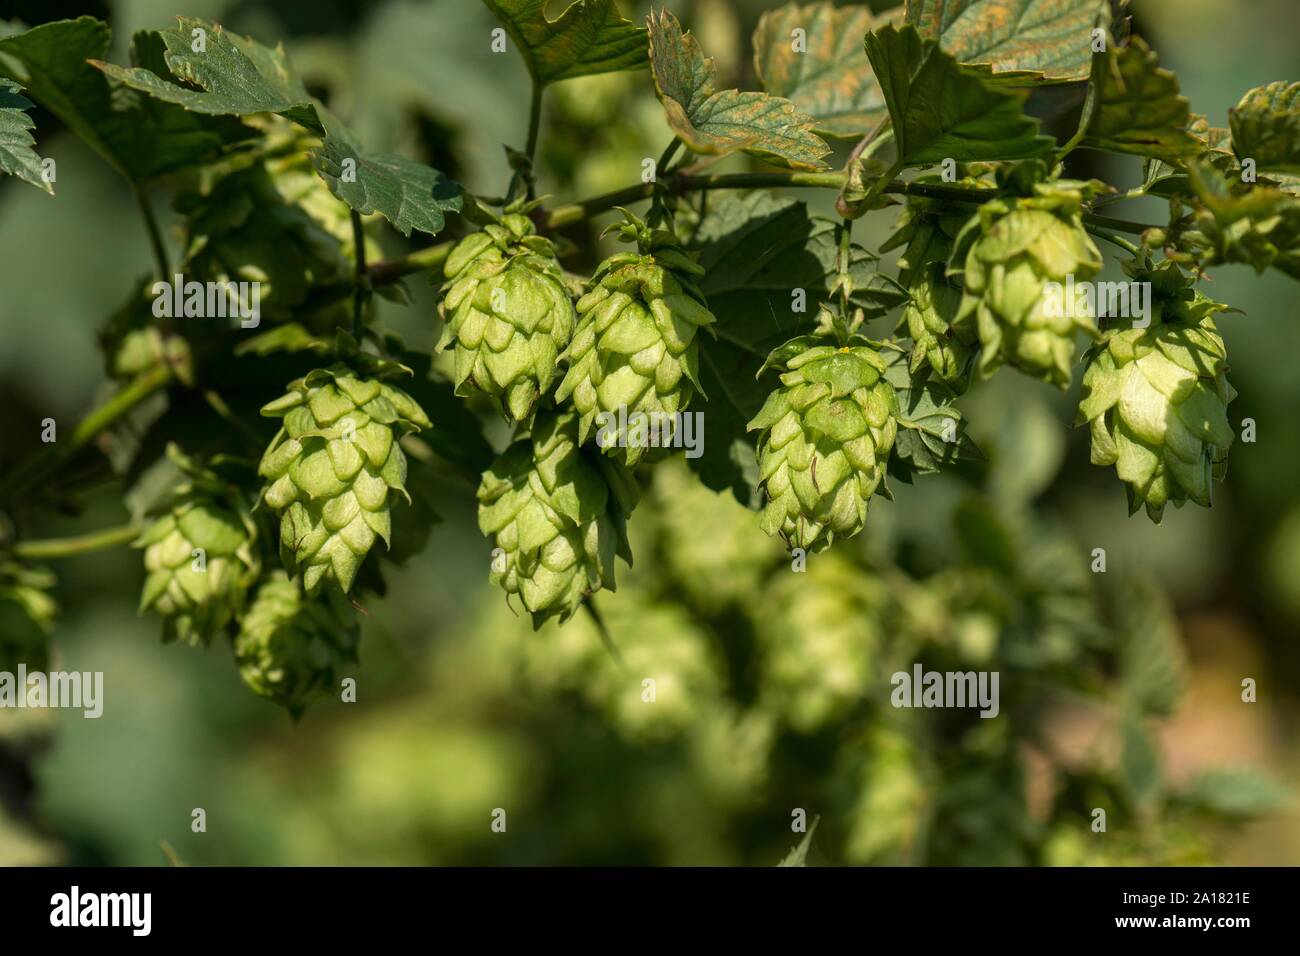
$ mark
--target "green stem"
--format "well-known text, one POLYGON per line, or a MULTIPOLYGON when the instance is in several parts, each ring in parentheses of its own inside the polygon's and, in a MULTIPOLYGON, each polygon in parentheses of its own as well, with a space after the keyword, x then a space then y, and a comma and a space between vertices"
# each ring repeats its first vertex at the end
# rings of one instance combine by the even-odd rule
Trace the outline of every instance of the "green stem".
POLYGON ((14 470, 0 486, 0 500, 9 500, 38 485, 55 473, 96 437, 127 414, 147 398, 170 383, 176 377, 171 365, 162 364, 142 373, 105 403, 92 411, 78 423, 69 440, 52 443, 41 453, 30 458, 26 467, 14 470))
POLYGON ((1102 239, 1106 240, 1122 248, 1134 256, 1138 256, 1141 250, 1136 245, 1121 237, 1096 228, 1088 229, 1090 234, 1102 239))
POLYGON ((359 339, 362 331, 365 304, 370 292, 370 280, 367 272, 364 229, 361 217, 357 210, 350 210, 354 244, 355 274, 355 287, 353 293, 354 304, 352 333, 353 337, 359 339))
POLYGON ((152 206, 142 187, 138 184, 133 183, 132 190, 146 227, 152 249, 158 279, 165 281, 170 278, 170 271, 167 253, 161 230, 152 206))
POLYGON ((13 552, 16 557, 27 560, 40 560, 67 557, 115 547, 129 543, 139 536, 141 530, 138 524, 131 523, 126 525, 90 533, 62 538, 22 541, 13 544, 13 552))
POLYGON ((541 84, 534 81, 532 85, 530 105, 530 115, 525 152, 530 162, 534 159, 539 136, 543 88, 541 84))

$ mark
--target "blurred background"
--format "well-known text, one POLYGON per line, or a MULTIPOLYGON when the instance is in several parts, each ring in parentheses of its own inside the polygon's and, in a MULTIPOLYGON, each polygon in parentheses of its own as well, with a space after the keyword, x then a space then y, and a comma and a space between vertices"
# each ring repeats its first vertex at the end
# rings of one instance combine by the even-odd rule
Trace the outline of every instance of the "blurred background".
MULTIPOLYGON (((105 672, 106 708, 99 721, 66 712, 0 712, 0 863, 162 864, 165 840, 187 864, 775 864, 800 841, 791 813, 820 819, 808 863, 1300 863, 1300 814, 1286 794, 1300 783, 1300 375, 1300 290, 1281 274, 1218 269, 1206 292, 1245 311, 1221 318, 1238 396, 1230 416, 1257 421, 1258 441, 1236 444, 1214 509, 1169 509, 1161 526, 1127 513, 1122 485, 1088 461, 1087 432, 1071 428, 1076 398, 1006 373, 961 401, 988 465, 896 488, 894 502, 876 499, 866 533, 793 577, 780 549, 732 498, 706 490, 674 461, 653 469, 632 527, 637 566, 596 602, 626 665, 617 665, 586 618, 535 633, 486 582, 490 547, 477 533, 471 486, 448 468, 430 468, 422 488, 441 518, 423 552, 389 576, 389 596, 367 603, 356 704, 321 703, 297 722, 244 688, 225 645, 202 651, 158 643, 158 621, 134 612, 142 576, 136 553, 121 550, 59 561, 54 646, 62 669, 105 672), (1002 669, 1005 722, 882 711, 890 673, 911 663, 1002 669), (1090 807, 1110 807, 1111 829, 1103 840, 1088 831, 1090 807), (1086 568, 1095 547, 1107 549, 1106 581, 1086 568), (656 705, 641 702, 642 675, 656 678, 656 705), (1258 703, 1240 702, 1244 677, 1258 682, 1258 703), (207 832, 191 832, 191 810, 206 810, 207 832), (491 832, 494 809, 507 811, 507 833, 491 832)), ((0 15, 32 24, 87 13, 111 22, 118 63, 134 30, 163 27, 175 13, 208 17, 269 44, 282 38, 296 65, 369 145, 423 158, 475 191, 499 196, 510 174, 501 145, 520 143, 527 120, 528 77, 518 59, 489 52, 490 14, 467 0, 324 0, 309 5, 227 0, 4 3, 0 15)), ((30 448, 32 421, 72 422, 106 391, 95 332, 151 264, 146 235, 123 183, 50 115, 37 110, 39 150, 59 163, 57 200, 13 180, 0 180, 0 470, 30 448)), ((1134 25, 1176 73, 1194 108, 1220 127, 1244 90, 1300 75, 1300 9, 1290 0, 1138 0, 1134 25)), ((645 72, 571 80, 548 91, 540 152, 540 190, 563 202, 626 186, 671 137, 645 72)), ((669 4, 717 61, 721 84, 755 88, 748 36, 767 4, 756 0, 676 0, 669 4)), ((413 276, 410 307, 380 302, 383 320, 421 350, 437 341, 434 285, 413 276)), ((26 531, 40 538, 121 523, 126 512, 111 488, 73 517, 46 516, 26 531)), ((1138 185, 1141 163, 1080 153, 1072 173, 1138 185)), ((891 212, 866 218, 855 237, 873 250, 890 234, 891 212)), ((1146 199, 1113 214, 1160 224, 1165 207, 1146 199)), ((390 257, 412 248, 392 232, 380 239, 390 257)), ((827 215, 833 196, 798 194, 827 215)), ((634 20, 648 5, 619 2, 634 20)))

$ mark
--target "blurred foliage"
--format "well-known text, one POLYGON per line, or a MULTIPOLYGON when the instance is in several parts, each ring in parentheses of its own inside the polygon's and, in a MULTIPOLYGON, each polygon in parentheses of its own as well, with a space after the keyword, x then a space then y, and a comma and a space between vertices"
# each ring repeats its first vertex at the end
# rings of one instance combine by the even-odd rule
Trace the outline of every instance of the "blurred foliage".
MULTIPOLYGON (((1068 430, 1074 400, 1020 379, 999 379, 960 402, 988 462, 896 490, 896 502, 876 501, 864 535, 798 571, 733 498, 707 490, 676 462, 645 471, 645 500, 630 525, 636 564, 588 615, 535 632, 485 582, 490 556, 465 501, 464 467, 426 469, 422 498, 444 517, 429 547, 387 578, 384 600, 366 599, 357 704, 329 703, 299 723, 243 691, 228 647, 197 653, 157 647, 155 623, 131 616, 143 572, 117 554, 65 561, 53 590, 65 605, 51 645, 61 667, 105 671, 105 717, 26 712, 0 714, 0 862, 162 863, 164 839, 190 864, 569 864, 1049 864, 1295 862, 1300 825, 1275 779, 1300 780, 1295 687, 1300 683, 1300 486, 1289 424, 1300 411, 1300 381, 1279 358, 1300 349, 1300 307, 1285 278, 1225 267, 1214 275, 1216 297, 1243 307, 1249 318, 1224 328, 1240 397, 1232 412, 1259 421, 1260 441, 1239 447, 1215 509, 1172 512, 1158 530, 1127 516, 1108 475, 1087 465, 1087 430, 1068 430), (1002 720, 981 720, 975 712, 888 708, 889 676, 917 662, 929 669, 1001 671, 1002 720), (1230 714, 1236 736, 1192 747, 1183 738, 1230 714), (1257 678, 1261 702, 1241 718, 1240 679, 1257 678), (208 832, 189 831, 192 808, 207 809, 208 832), (804 810, 815 833, 791 832, 793 811, 804 810), (1240 832, 1228 825, 1271 812, 1271 821, 1240 832), (1107 573, 1091 574, 1093 548, 1106 549, 1107 573), (506 833, 490 829, 495 809, 506 811, 506 833), (1106 810, 1106 833, 1091 830, 1095 809, 1106 810)), ((495 192, 510 174, 502 143, 518 141, 526 114, 526 70, 464 37, 486 35, 495 22, 477 3, 419 0, 293 5, 205 0, 185 7, 241 31, 281 37, 304 75, 368 143, 416 155, 476 190, 495 192)), ((102 363, 92 337, 148 268, 148 243, 127 190, 71 135, 43 136, 41 150, 59 161, 59 202, 18 183, 0 180, 0 253, 10 276, 0 313, 0 471, 37 447, 24 423, 50 416, 67 423, 95 399, 102 363)), ((644 74, 615 74, 557 82, 548 93, 538 167, 540 192, 575 198, 625 186, 670 135, 644 74)), ((1300 72, 1283 29, 1258 34, 1265 17, 1300 27, 1300 12, 1275 0, 1247 19, 1215 0, 1160 0, 1142 5, 1143 27, 1192 99, 1220 126, 1242 90, 1300 72)), ((742 50, 766 3, 699 0, 674 6, 717 60, 720 86, 755 87, 742 50)), ((27 3, 14 13, 29 23, 87 12, 108 16, 119 61, 133 30, 163 24, 176 10, 156 0, 120 0, 107 10, 27 3)), ((158 443, 182 419, 196 447, 229 425, 199 402, 153 409, 114 440, 158 443)), ((416 276, 404 283, 413 305, 375 304, 384 323, 426 351, 436 339, 430 286, 416 276)), ((251 380, 231 381, 238 411, 307 369, 310 356, 272 351, 251 380)), ((80 517, 54 515, 21 531, 34 538, 123 521, 122 508, 80 499, 80 517)), ((0 590, 0 611, 24 611, 37 632, 50 626, 41 600, 0 590)), ((1071 175, 1092 175, 1102 161, 1137 184, 1141 164, 1073 155, 1071 175)), ((569 230, 586 244, 602 222, 569 230)), ((885 236, 863 229, 858 238, 873 249, 885 236)), ((417 247, 388 235, 390 255, 417 247)), ((632 19, 649 5, 622 3, 632 19)), ((41 595, 53 582, 27 577, 41 595)))

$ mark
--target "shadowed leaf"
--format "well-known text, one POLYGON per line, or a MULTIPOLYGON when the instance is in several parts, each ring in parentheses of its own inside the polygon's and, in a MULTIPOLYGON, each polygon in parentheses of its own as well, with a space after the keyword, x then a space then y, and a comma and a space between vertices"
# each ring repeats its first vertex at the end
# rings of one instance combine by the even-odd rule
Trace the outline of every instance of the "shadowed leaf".
POLYGON ((1229 114, 1233 150, 1240 159, 1253 158, 1258 169, 1300 174, 1300 83, 1275 82, 1247 92, 1229 114))
POLYGON ((614 0, 578 0, 566 8, 556 20, 546 18, 546 0, 484 0, 485 4, 514 40, 531 75, 541 84, 588 75, 641 68, 647 63, 646 31, 622 17, 614 0))
POLYGON ((41 175, 41 159, 35 150, 35 140, 31 134, 34 124, 26 112, 34 104, 21 94, 21 87, 9 80, 0 79, 0 172, 13 175, 49 193, 53 193, 52 187, 41 175))
POLYGON ((1203 147, 1189 130, 1192 119, 1187 99, 1180 95, 1175 74, 1158 66, 1158 57, 1140 37, 1133 37, 1126 47, 1110 45, 1105 55, 1098 58, 1098 74, 1091 79, 1096 86, 1096 105, 1081 145, 1099 149, 1176 161, 1202 151, 1203 147))

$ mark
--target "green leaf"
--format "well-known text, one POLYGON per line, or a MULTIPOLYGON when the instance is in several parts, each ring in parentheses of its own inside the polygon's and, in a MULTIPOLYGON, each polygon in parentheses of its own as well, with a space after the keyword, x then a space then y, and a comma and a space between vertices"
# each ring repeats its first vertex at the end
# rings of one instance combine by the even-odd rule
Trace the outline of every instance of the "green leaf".
POLYGON ((1247 768, 1217 768, 1199 772, 1174 797, 1179 803, 1232 819, 1247 820, 1268 814, 1293 801, 1294 795, 1291 790, 1263 772, 1247 768))
POLYGON ((1229 113, 1233 150, 1241 160, 1254 159, 1257 169, 1300 174, 1300 82, 1288 83, 1278 81, 1249 91, 1229 113))
POLYGON ((278 352, 289 352, 310 351, 320 355, 330 354, 333 347, 331 339, 313 334, 303 324, 296 322, 287 322, 243 340, 235 347, 234 352, 237 356, 248 354, 263 356, 278 352))
POLYGON ((1300 281, 1300 196, 1269 185, 1257 184, 1251 188, 1229 178, 1209 164, 1193 161, 1187 165, 1188 181, 1197 200, 1190 227, 1171 230, 1171 237, 1182 252, 1182 258, 1189 258, 1201 266, 1228 263, 1250 264, 1260 274, 1271 266, 1300 281))
MULTIPOLYGON (((760 503, 753 437, 745 428, 771 391, 771 380, 756 378, 769 353, 783 341, 814 329, 820 304, 830 300, 838 253, 836 223, 810 217, 804 203, 763 191, 741 195, 730 194, 711 206, 692 239, 706 273, 698 282, 716 318, 717 341, 700 340, 700 381, 710 399, 703 407, 707 432, 702 456, 689 462, 704 483, 715 490, 730 489, 741 503, 754 508, 760 503), (803 291, 803 312, 794 312, 797 290, 803 291)), ((855 284, 854 303, 876 316, 906 300, 904 291, 875 269, 875 260, 862 248, 854 246, 849 270, 855 284)))
POLYGON ((900 30, 889 24, 866 35, 865 48, 880 84, 891 116, 901 163, 907 166, 937 164, 950 157, 958 162, 1018 159, 1042 155, 1053 147, 1053 139, 1038 135, 1038 122, 1024 115, 1023 108, 1026 92, 995 88, 984 81, 988 71, 962 67, 933 41, 926 40, 910 25, 900 30))
POLYGON ((761 16, 753 38, 755 72, 766 93, 786 98, 815 121, 814 131, 824 136, 858 138, 871 131, 886 114, 883 96, 862 51, 859 40, 876 20, 866 6, 835 7, 827 0, 805 6, 791 3, 761 16), (795 30, 803 30, 801 49, 796 50, 795 30))
POLYGON ((1106 53, 1098 58, 1098 70, 1091 80, 1095 86, 1095 108, 1080 145, 1093 148, 1175 161, 1202 152, 1202 146, 1190 130, 1192 119, 1187 99, 1180 95, 1176 75, 1158 65, 1159 58, 1140 37, 1134 36, 1126 46, 1109 45, 1106 53))
POLYGON ((965 421, 954 405, 957 396, 946 384, 932 375, 928 366, 913 373, 909 370, 909 354, 904 351, 887 350, 885 378, 893 385, 898 395, 901 415, 893 452, 890 459, 890 474, 909 484, 914 476, 938 472, 944 466, 959 460, 980 460, 985 457, 965 431, 965 421))
POLYGON ((313 166, 334 195, 360 214, 380 213, 407 237, 413 229, 435 236, 445 226, 445 213, 458 211, 462 204, 460 187, 436 169, 399 155, 385 153, 367 154, 351 132, 322 106, 316 109, 326 131, 323 146, 312 154, 313 166))
POLYGON ((0 172, 13 175, 49 193, 53 194, 53 187, 42 176, 41 159, 35 150, 35 140, 31 134, 35 124, 25 112, 34 105, 21 94, 22 87, 8 79, 0 79, 0 172))
POLYGON ((813 836, 817 826, 819 818, 815 818, 802 840, 778 863, 778 867, 806 867, 808 854, 813 836))
MULTIPOLYGON (((1192 122, 1187 129, 1199 143, 1200 151, 1195 157, 1197 161, 1207 163, 1226 174, 1239 168, 1233 152, 1231 135, 1227 128, 1210 127, 1207 118, 1200 114, 1192 114, 1192 122)), ((1187 194, 1191 192, 1186 171, 1183 166, 1148 157, 1144 164, 1144 190, 1153 195, 1168 196, 1180 193, 1187 194)))
POLYGON ((1176 620, 1167 597, 1161 588, 1148 578, 1123 578, 1116 595, 1115 625, 1119 646, 1119 676, 1125 696, 1141 713, 1166 715, 1172 712, 1186 684, 1187 663, 1176 620))
MULTIPOLYGON (((227 145, 251 137, 254 133, 236 121, 219 121, 193 115, 117 87, 89 62, 106 54, 112 35, 107 25, 91 16, 59 21, 0 38, 0 73, 21 84, 30 98, 57 116, 71 130, 129 180, 141 181, 218 157, 227 145)), ((138 35, 131 49, 138 56, 142 41, 138 35)), ((158 76, 141 66, 143 72, 158 76)))
POLYGON ((1150 807, 1160 795, 1163 785, 1160 756, 1157 747, 1140 714, 1128 710, 1121 716, 1119 730, 1121 745, 1119 763, 1119 776, 1130 799, 1139 807, 1150 807))
POLYGON ((566 8, 556 20, 546 18, 547 0, 484 0, 485 4, 514 40, 532 77, 541 85, 575 77, 641 68, 647 63, 647 44, 645 31, 622 17, 614 0, 578 0, 566 8))
POLYGON ((714 91, 715 71, 713 61, 705 57, 693 34, 682 34, 678 20, 665 9, 649 16, 650 59, 657 92, 671 127, 689 148, 699 153, 722 155, 741 150, 779 165, 804 169, 827 169, 823 158, 831 148, 812 131, 816 121, 799 111, 789 100, 759 92, 714 91))
POLYGON ((935 41, 960 63, 987 66, 1000 82, 1030 83, 1079 81, 1088 78, 1091 61, 1091 31, 1107 8, 1105 0, 908 0, 906 7, 907 22, 915 26, 924 39, 935 41))
POLYGON ((310 96, 281 46, 271 49, 251 39, 226 32, 220 25, 201 18, 178 17, 178 25, 159 33, 165 48, 164 61, 176 79, 198 87, 183 86, 144 67, 124 68, 114 64, 96 63, 106 74, 157 99, 172 103, 194 112, 216 115, 247 115, 264 112, 281 114, 318 133, 322 131, 310 96))

